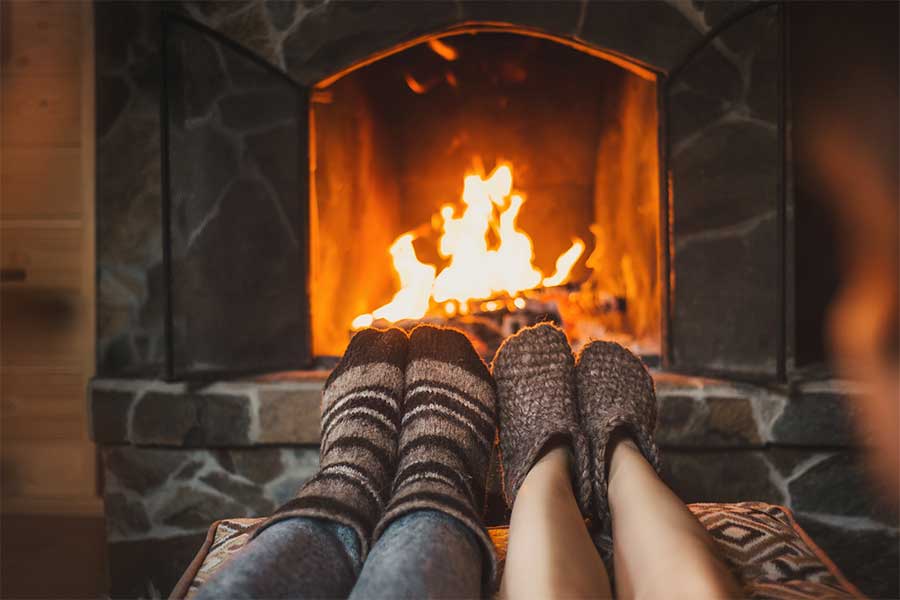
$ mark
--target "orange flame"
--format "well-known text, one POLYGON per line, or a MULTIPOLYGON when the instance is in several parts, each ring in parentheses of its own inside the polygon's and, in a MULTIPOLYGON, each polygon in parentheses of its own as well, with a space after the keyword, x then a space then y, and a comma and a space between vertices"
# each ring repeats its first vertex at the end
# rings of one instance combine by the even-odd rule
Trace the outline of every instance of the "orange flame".
MULTIPOLYGON (((417 235, 408 232, 398 237, 390 248, 394 268, 400 279, 400 289, 389 303, 369 313, 360 315, 352 321, 352 329, 359 329, 370 325, 377 319, 392 321, 423 318, 433 303, 440 304, 447 316, 469 313, 471 302, 505 295, 518 300, 521 293, 541 286, 556 286, 565 283, 585 248, 584 242, 575 237, 571 247, 558 257, 554 274, 546 278, 533 263, 534 253, 532 239, 517 227, 516 220, 525 201, 522 193, 514 193, 511 164, 501 164, 485 179, 475 173, 465 176, 462 198, 463 209, 459 215, 453 205, 444 205, 432 221, 442 230, 437 252, 449 262, 438 274, 435 266, 419 261, 412 243, 417 235), (488 237, 492 231, 498 240, 495 248, 489 248, 488 237)), ((520 308, 525 305, 523 301, 513 303, 520 308)))

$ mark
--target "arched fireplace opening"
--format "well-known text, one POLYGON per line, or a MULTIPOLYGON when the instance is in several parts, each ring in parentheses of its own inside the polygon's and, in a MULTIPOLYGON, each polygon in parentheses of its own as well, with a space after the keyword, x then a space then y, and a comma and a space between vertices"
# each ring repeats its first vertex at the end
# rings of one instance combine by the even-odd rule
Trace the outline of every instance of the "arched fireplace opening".
POLYGON ((389 52, 323 81, 312 90, 310 106, 310 282, 312 345, 315 355, 341 355, 352 330, 371 324, 411 326, 421 320, 460 326, 474 338, 488 361, 502 338, 519 328, 549 318, 563 326, 576 347, 591 337, 615 338, 647 356, 660 354, 658 85, 654 73, 588 47, 521 30, 487 26, 466 26, 389 52))

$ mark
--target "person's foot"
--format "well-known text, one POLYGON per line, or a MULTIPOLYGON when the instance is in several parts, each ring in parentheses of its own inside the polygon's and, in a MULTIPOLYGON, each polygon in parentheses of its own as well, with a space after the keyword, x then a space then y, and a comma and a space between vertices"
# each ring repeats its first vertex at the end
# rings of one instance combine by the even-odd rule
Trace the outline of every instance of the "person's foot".
POLYGON ((562 330, 550 324, 542 324, 524 329, 504 341, 494 359, 492 369, 498 392, 500 425, 499 434, 505 493, 508 504, 512 506, 520 487, 533 466, 550 447, 567 444, 572 453, 571 475, 573 491, 583 514, 589 514, 590 486, 589 455, 584 435, 578 425, 576 399, 574 361, 570 347, 562 330))
POLYGON ((609 464, 613 450, 619 446, 637 448, 647 461, 658 471, 659 467, 658 449, 654 441, 657 407, 653 381, 644 364, 631 352, 615 342, 593 341, 582 349, 575 369, 576 373, 578 404, 581 425, 587 436, 591 454, 591 474, 595 514, 601 527, 609 529, 609 505, 608 498, 609 464))
POLYGON ((395 328, 386 330, 364 329, 353 337, 342 359, 326 381, 322 403, 319 471, 305 483, 295 498, 283 505, 254 532, 254 536, 274 523, 294 517, 311 517, 329 520, 351 527, 359 538, 362 559, 366 556, 373 530, 384 512, 397 464, 397 452, 407 359, 408 337, 404 331, 395 328))
POLYGON ((489 371, 464 334, 455 330, 421 325, 413 330, 410 337, 399 445, 399 461, 390 501, 383 518, 377 525, 373 538, 377 540, 394 520, 416 510, 436 510, 454 518, 468 528, 483 548, 485 582, 490 588, 496 580, 497 566, 494 547, 482 521, 486 499, 485 490, 491 453, 496 437, 496 394, 489 371))

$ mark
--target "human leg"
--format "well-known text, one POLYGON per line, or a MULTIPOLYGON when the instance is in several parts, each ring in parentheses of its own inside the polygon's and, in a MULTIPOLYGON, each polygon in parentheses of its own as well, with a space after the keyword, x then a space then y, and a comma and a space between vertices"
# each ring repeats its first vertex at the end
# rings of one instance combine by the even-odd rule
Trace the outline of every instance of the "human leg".
POLYGON ((196 600, 276 598, 343 598, 349 594, 360 568, 360 555, 356 536, 351 528, 333 522, 310 518, 298 517, 279 522, 266 529, 251 543, 230 559, 228 565, 215 573, 198 592, 196 600))
POLYGON ((587 445, 578 424, 575 397, 574 361, 564 333, 556 327, 545 324, 523 330, 506 341, 495 357, 493 371, 497 385, 500 414, 500 442, 504 475, 504 490, 513 509, 501 596, 511 598, 610 597, 610 587, 604 566, 591 541, 583 517, 590 513, 589 501, 591 493, 587 445))
POLYGON ((716 554, 714 545, 705 530, 676 495, 658 477, 658 451, 653 439, 657 407, 652 378, 638 358, 618 344, 599 341, 586 346, 579 357, 576 369, 580 415, 591 446, 595 515, 603 526, 602 538, 612 537, 617 598, 683 597, 688 598, 727 598, 740 596, 737 584, 716 554))
POLYGON ((529 472, 520 489, 513 507, 505 568, 500 590, 500 598, 612 598, 610 585, 606 570, 589 534, 572 490, 570 473, 571 453, 566 447, 556 447, 542 456, 529 472))
POLYGON ((388 526, 373 547, 350 596, 350 600, 425 598, 479 598, 482 591, 483 552, 479 541, 466 526, 453 517, 434 510, 417 510, 399 517, 388 526))

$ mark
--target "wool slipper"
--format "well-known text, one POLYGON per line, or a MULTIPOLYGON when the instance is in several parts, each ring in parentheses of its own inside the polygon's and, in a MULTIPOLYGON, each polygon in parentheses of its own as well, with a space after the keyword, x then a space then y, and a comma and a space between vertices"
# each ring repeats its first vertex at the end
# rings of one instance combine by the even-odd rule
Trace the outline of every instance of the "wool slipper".
POLYGON ((659 454, 654 439, 657 411, 654 383, 644 364, 632 353, 617 343, 604 341, 594 341, 585 346, 579 355, 576 367, 577 395, 581 426, 587 436, 591 454, 591 477, 593 485, 593 504, 598 523, 608 530, 609 518, 607 458, 609 443, 614 433, 619 432, 630 436, 650 464, 659 472, 659 454))
POLYGON ((558 444, 566 444, 573 454, 572 482, 576 499, 583 514, 590 515, 591 481, 589 467, 589 454, 585 436, 578 425, 573 354, 563 331, 554 325, 545 323, 521 330, 503 342, 494 359, 492 369, 498 392, 500 425, 499 432, 505 496, 511 507, 525 477, 544 451, 558 444))

